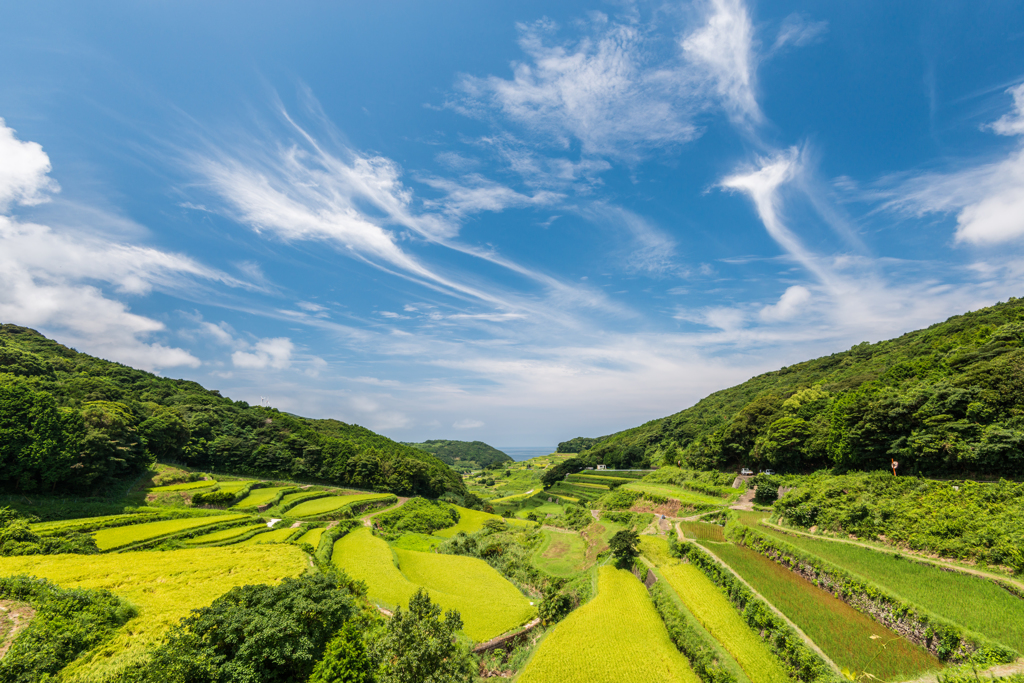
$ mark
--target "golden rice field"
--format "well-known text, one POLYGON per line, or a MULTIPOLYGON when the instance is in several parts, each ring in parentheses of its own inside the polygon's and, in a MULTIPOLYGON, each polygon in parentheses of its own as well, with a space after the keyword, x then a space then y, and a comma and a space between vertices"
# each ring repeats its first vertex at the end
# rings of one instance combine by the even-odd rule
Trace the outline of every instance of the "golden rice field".
POLYGON ((472 557, 443 555, 404 550, 393 551, 385 541, 372 535, 369 528, 361 527, 344 536, 335 544, 332 561, 355 579, 367 582, 369 599, 389 608, 406 607, 410 598, 421 587, 427 588, 432 600, 440 604, 442 608, 459 610, 464 622, 464 634, 476 641, 484 641, 517 627, 530 619, 535 612, 528 599, 484 561, 472 557), (402 568, 395 564, 396 555, 402 568))
POLYGON ((70 531, 78 527, 120 520, 144 520, 147 515, 152 515, 156 511, 147 511, 138 513, 110 515, 94 517, 36 523, 30 525, 31 529, 37 532, 44 533, 55 530, 70 531))
POLYGON ((341 496, 333 496, 311 500, 297 505, 286 512, 287 516, 296 518, 311 517, 328 514, 351 504, 379 500, 386 500, 392 497, 391 494, 370 493, 372 494, 356 494, 341 496))
POLYGON ((318 547, 321 538, 326 529, 324 526, 307 530, 302 536, 297 539, 297 542, 302 543, 307 543, 316 548, 318 547))
POLYGON ((154 487, 145 490, 152 493, 159 492, 163 492, 184 491, 212 487, 218 483, 209 479, 204 481, 200 481, 188 482, 170 485, 154 487))
POLYGON ((297 547, 275 546, 199 548, 160 552, 132 552, 108 555, 71 555, 0 557, 0 576, 27 574, 48 579, 62 586, 109 590, 134 604, 140 613, 122 628, 111 641, 78 659, 61 674, 61 680, 71 683, 104 683, 124 667, 139 659, 145 650, 160 640, 168 629, 191 611, 211 604, 213 600, 234 587, 249 584, 273 584, 285 577, 299 575, 307 566, 307 558, 297 547))
POLYGON ((628 571, 605 566, 599 569, 598 595, 590 602, 574 611, 544 639, 533 657, 518 679, 519 683, 700 683, 685 659, 674 646, 644 586, 628 571))
POLYGON ((98 548, 102 551, 114 549, 176 533, 212 525, 243 519, 247 515, 237 514, 229 514, 159 521, 98 530, 92 533, 98 548))
POLYGON ((236 508, 257 507, 272 502, 281 491, 295 488, 291 486, 282 486, 280 487, 259 488, 253 490, 241 501, 233 506, 236 508))
POLYGON ((445 538, 452 538, 460 532, 471 534, 482 529, 484 525, 487 521, 492 519, 525 526, 533 524, 524 520, 505 520, 500 516, 457 506, 453 506, 458 509, 460 516, 459 522, 454 526, 439 530, 434 532, 434 535, 445 538))
POLYGON ((256 535, 237 544, 242 546, 272 543, 282 543, 288 540, 297 530, 287 527, 267 531, 256 535))
POLYGON ((782 664, 744 621, 723 593, 698 569, 692 565, 676 562, 660 566, 662 576, 679 596, 692 614, 735 659, 753 683, 788 683, 790 679, 782 664))
POLYGON ((185 541, 186 545, 200 545, 227 541, 244 535, 253 531, 266 528, 266 524, 258 524, 256 525, 234 527, 202 535, 185 541))
POLYGON ((649 535, 640 535, 640 547, 641 553, 657 567, 678 561, 670 555, 668 543, 666 539, 649 535))

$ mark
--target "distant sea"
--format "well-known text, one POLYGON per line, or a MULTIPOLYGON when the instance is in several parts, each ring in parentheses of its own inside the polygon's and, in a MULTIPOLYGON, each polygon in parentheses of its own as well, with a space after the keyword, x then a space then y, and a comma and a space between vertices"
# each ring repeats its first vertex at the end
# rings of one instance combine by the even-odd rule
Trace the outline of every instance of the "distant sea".
POLYGON ((515 461, 524 461, 539 456, 551 454, 555 451, 555 447, 543 447, 539 446, 533 447, 496 447, 501 451, 507 454, 515 461))

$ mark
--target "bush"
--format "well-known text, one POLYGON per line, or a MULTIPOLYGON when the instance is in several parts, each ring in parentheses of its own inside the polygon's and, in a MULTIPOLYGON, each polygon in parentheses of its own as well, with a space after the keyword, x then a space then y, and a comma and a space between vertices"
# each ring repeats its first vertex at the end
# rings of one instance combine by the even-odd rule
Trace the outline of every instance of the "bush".
POLYGON ((449 504, 439 501, 432 501, 422 498, 413 498, 400 507, 376 516, 375 521, 382 531, 382 535, 390 539, 396 538, 403 533, 410 532, 430 534, 434 531, 447 528, 456 524, 460 518, 460 514, 457 508, 449 504))
POLYGON ((754 499, 755 503, 763 505, 772 505, 778 498, 778 484, 773 478, 760 474, 753 479, 752 483, 756 488, 754 499))

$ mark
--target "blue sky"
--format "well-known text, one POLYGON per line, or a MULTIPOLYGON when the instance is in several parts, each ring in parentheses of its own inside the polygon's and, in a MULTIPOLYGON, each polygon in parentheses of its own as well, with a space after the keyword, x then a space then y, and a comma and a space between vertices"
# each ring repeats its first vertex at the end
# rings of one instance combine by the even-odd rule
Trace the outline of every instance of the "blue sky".
POLYGON ((8 3, 0 18, 0 321, 30 326, 84 351, 170 376, 191 378, 234 398, 365 425, 396 439, 458 438, 504 445, 552 444, 576 435, 602 435, 680 410, 711 392, 783 365, 890 337, 1024 292, 1024 4, 1008 2, 760 2, 702 0, 690 3, 572 2, 8 3))

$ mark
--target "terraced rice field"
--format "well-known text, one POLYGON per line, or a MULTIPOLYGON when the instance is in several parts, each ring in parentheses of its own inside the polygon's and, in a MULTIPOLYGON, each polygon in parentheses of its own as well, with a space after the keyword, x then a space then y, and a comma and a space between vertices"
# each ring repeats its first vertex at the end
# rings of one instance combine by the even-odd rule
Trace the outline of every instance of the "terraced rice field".
POLYGON ((295 488, 291 486, 283 486, 279 487, 258 488, 251 491, 247 497, 232 507, 236 508, 249 508, 261 506, 272 502, 280 492, 286 490, 295 488))
POLYGON ((228 482, 219 482, 218 490, 230 493, 236 493, 252 483, 251 481, 228 481, 228 482))
POLYGON ((279 503, 279 505, 283 507, 288 505, 297 500, 301 500, 308 497, 318 495, 318 493, 306 490, 284 495, 279 503))
POLYGON ((457 506, 453 506, 458 509, 460 516, 459 522, 454 526, 439 530, 434 532, 434 535, 443 538, 452 538, 460 532, 471 534, 482 529, 485 523, 489 520, 507 521, 512 524, 519 524, 528 525, 532 523, 519 520, 504 520, 500 516, 457 506))
POLYGON ((940 661, 923 648, 905 639, 793 572, 754 551, 731 544, 712 544, 710 550, 728 564, 770 602, 795 623, 837 664, 857 672, 865 671, 882 680, 905 680, 942 667, 940 661))
POLYGON ((659 537, 647 535, 640 535, 640 547, 641 553, 651 561, 656 566, 660 566, 670 564, 678 561, 670 555, 669 548, 667 540, 659 537))
POLYGON ((390 543, 393 548, 426 552, 432 552, 439 545, 445 542, 445 539, 430 535, 412 532, 407 532, 396 540, 390 543))
POLYGON ((296 518, 315 517, 330 514, 352 504, 380 500, 386 500, 391 498, 391 494, 354 494, 343 496, 334 496, 319 498, 299 504, 287 511, 287 516, 296 518))
POLYGON ((410 598, 421 586, 426 587, 432 599, 446 609, 458 609, 464 622, 464 634, 476 641, 484 641, 514 628, 529 620, 535 612, 528 599, 484 561, 472 557, 443 555, 405 550, 393 550, 386 542, 372 535, 370 529, 362 526, 340 539, 335 545, 332 561, 355 579, 367 582, 369 599, 387 607, 407 606, 410 598), (402 570, 395 563, 396 556, 402 564, 402 570))
POLYGON ((136 543, 207 526, 244 519, 247 515, 237 514, 167 520, 104 529, 91 533, 98 547, 102 551, 124 547, 136 543))
POLYGON ((502 503, 515 501, 527 498, 534 495, 534 491, 528 491, 526 492, 509 495, 503 497, 490 500, 489 503, 502 503))
POLYGON ((35 523, 30 525, 31 530, 41 533, 47 533, 57 531, 72 531, 78 528, 122 520, 132 520, 143 521, 150 515, 154 514, 154 512, 138 512, 140 513, 111 515, 55 521, 35 523))
POLYGON ((700 541, 725 542, 724 529, 722 526, 703 522, 680 522, 680 527, 686 537, 700 541))
POLYGON ((275 529, 258 534, 238 544, 242 546, 272 543, 282 543, 288 540, 297 530, 287 527, 283 528, 275 529))
POLYGON ((570 475, 566 478, 571 481, 584 482, 606 485, 614 483, 623 484, 633 482, 637 480, 630 478, 616 477, 608 475, 585 474, 581 473, 574 475, 570 475))
POLYGON ((621 489, 648 493, 676 499, 685 504, 697 506, 723 506, 727 503, 726 499, 707 495, 691 491, 681 487, 665 484, 658 484, 643 482, 634 482, 622 486, 621 489))
POLYGON ((682 656, 674 646, 644 587, 630 572, 604 565, 599 571, 598 592, 595 598, 569 615, 544 639, 533 657, 518 679, 520 683, 700 683, 698 679, 682 656))
POLYGON ((160 552, 131 552, 114 555, 72 555, 0 557, 0 575, 28 574, 49 579, 62 586, 109 590, 138 606, 139 614, 122 628, 113 639, 75 662, 61 674, 61 680, 76 683, 93 683, 106 680, 118 671, 141 658, 146 650, 163 638, 168 628, 195 609, 206 606, 233 587, 250 584, 273 584, 288 576, 298 576, 307 566, 307 559, 298 549, 290 546, 267 546, 247 547, 230 546, 219 548, 199 548, 160 552))
POLYGON ((297 539, 297 542, 302 543, 306 543, 312 546, 314 549, 318 547, 323 534, 327 529, 323 527, 310 529, 297 539))
POLYGON ((556 576, 569 576, 585 568, 587 563, 586 552, 587 548, 584 540, 579 534, 569 531, 557 531, 549 529, 544 529, 540 531, 543 541, 533 553, 531 560, 533 565, 544 572, 556 576))
POLYGON ((844 569, 866 581, 987 637, 1020 653, 1024 653, 1024 600, 1015 597, 991 581, 957 572, 948 572, 939 567, 897 558, 892 554, 837 541, 821 540, 785 534, 761 525, 760 530, 815 555, 844 569))
POLYGON ((266 528, 266 524, 257 524, 257 525, 234 527, 199 536, 185 541, 186 545, 199 545, 224 542, 244 535, 253 531, 266 528))
POLYGON ((766 645, 747 625, 722 592, 698 569, 692 565, 675 562, 663 566, 659 569, 663 577, 679 596, 686 607, 697 619, 724 647, 734 658, 753 683, 789 683, 790 679, 783 666, 766 645))
POLYGON ((524 520, 531 511, 544 518, 547 514, 559 515, 564 512, 564 507, 556 503, 545 503, 539 506, 530 508, 525 508, 517 512, 516 516, 524 520))
POLYGON ((163 486, 153 487, 145 490, 152 493, 162 492, 185 491, 213 487, 218 482, 212 481, 196 481, 163 486))

